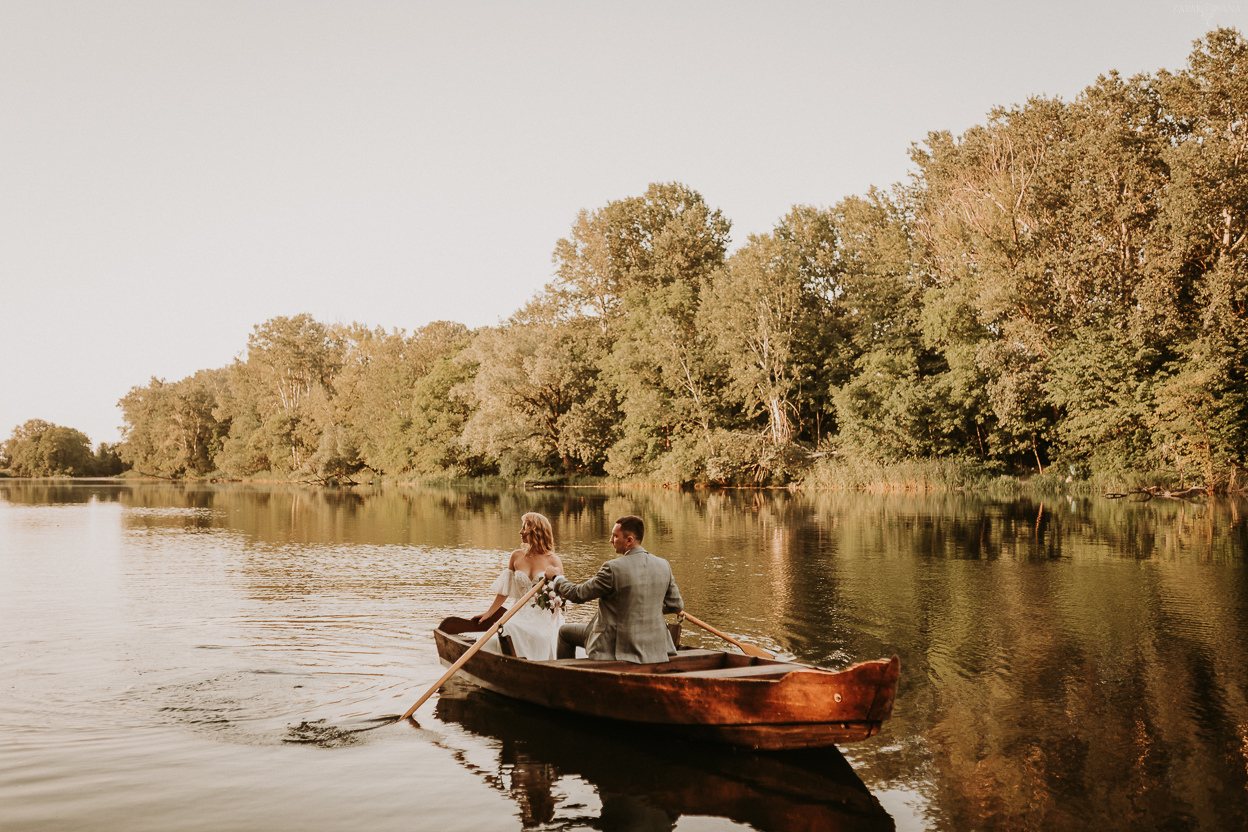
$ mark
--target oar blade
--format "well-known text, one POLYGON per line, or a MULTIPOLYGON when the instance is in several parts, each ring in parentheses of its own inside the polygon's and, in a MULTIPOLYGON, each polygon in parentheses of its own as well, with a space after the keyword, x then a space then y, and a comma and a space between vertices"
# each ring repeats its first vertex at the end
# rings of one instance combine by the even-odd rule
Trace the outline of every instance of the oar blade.
POLYGON ((759 658, 772 659, 776 656, 774 654, 762 648, 747 642, 737 642, 738 645, 746 655, 759 658))

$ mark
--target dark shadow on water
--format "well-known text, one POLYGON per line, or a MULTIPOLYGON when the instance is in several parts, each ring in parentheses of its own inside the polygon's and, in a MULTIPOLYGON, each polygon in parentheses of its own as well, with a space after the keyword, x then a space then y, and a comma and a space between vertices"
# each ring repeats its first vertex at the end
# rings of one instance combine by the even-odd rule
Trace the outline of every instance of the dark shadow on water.
POLYGON ((309 721, 304 721, 296 726, 289 726, 287 736, 283 738, 283 742, 288 743, 310 745, 323 748, 337 748, 359 744, 362 740, 358 731, 344 730, 328 723, 324 719, 309 721))
POLYGON ((451 680, 442 689, 433 714, 439 720, 491 740, 498 752, 498 764, 487 770, 469 761, 459 749, 451 748, 457 761, 518 803, 523 828, 591 828, 603 830, 671 830, 682 815, 721 817, 762 831, 835 830, 862 832, 895 829, 893 821, 836 748, 789 752, 752 752, 673 738, 660 730, 554 712, 498 696, 463 681, 451 680), (586 805, 568 803, 558 781, 577 777, 595 788, 602 805, 599 816, 586 815, 586 805))
POLYGON ((347 725, 333 725, 322 719, 301 722, 298 726, 288 726, 283 742, 287 743, 311 745, 324 748, 337 748, 359 744, 364 741, 363 733, 394 724, 398 721, 398 716, 385 716, 354 722, 347 725))

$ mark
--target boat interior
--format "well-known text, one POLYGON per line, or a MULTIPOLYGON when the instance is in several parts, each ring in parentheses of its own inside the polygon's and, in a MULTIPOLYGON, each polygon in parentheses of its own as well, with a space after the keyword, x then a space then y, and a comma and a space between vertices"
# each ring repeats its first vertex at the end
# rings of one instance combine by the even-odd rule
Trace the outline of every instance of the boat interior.
MULTIPOLYGON (((641 664, 633 662, 592 660, 583 658, 554 660, 540 663, 585 670, 618 673, 677 675, 696 678, 755 678, 778 677, 800 670, 829 673, 833 671, 781 660, 761 658, 734 652, 681 646, 679 624, 671 624, 673 640, 678 646, 678 653, 665 663, 641 664)), ((480 634, 480 627, 488 623, 448 617, 439 627, 443 632, 467 643, 474 643, 480 634)), ((503 655, 516 656, 509 640, 504 633, 499 640, 503 655)))
MULTIPOLYGON (((606 661, 583 658, 554 660, 540 663, 585 670, 621 673, 676 675, 699 678, 728 678, 782 676, 797 670, 819 670, 807 666, 779 660, 770 660, 717 650, 681 647, 678 653, 665 663, 642 664, 625 661, 606 661)), ((459 634, 459 638, 471 643, 476 640, 472 634, 459 634)), ((505 641, 502 648, 507 654, 507 646, 505 641)))
POLYGON ((764 659, 723 651, 683 647, 667 663, 641 664, 624 661, 598 661, 586 659, 566 659, 556 661, 560 666, 577 667, 581 669, 654 674, 675 674, 694 677, 729 677, 783 675, 806 667, 788 662, 764 659))

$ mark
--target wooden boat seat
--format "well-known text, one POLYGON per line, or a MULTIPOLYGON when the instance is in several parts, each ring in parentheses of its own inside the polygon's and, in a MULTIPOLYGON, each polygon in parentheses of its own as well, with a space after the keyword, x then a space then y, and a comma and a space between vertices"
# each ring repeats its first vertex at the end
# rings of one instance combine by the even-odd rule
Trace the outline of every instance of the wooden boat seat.
POLYGON ((782 676, 797 671, 808 669, 799 666, 787 665, 775 665, 765 664, 702 670, 692 670, 678 673, 683 677, 714 678, 733 678, 763 676, 782 676))
POLYGON ((624 661, 594 660, 585 658, 557 660, 554 664, 578 669, 657 674, 685 673, 690 670, 707 669, 711 666, 718 666, 723 660, 725 654, 721 651, 696 649, 681 649, 678 654, 665 663, 642 664, 624 661))

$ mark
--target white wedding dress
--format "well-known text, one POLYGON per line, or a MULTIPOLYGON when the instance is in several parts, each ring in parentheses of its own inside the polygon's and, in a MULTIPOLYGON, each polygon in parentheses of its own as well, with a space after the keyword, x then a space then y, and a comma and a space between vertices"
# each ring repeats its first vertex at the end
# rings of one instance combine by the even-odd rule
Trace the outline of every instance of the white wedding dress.
MULTIPOLYGON (((502 630, 510 639, 518 657, 541 661, 555 659, 558 632, 565 619, 562 611, 554 613, 536 606, 531 598, 523 608, 503 624, 502 630)), ((507 595, 509 604, 513 606, 533 588, 533 582, 526 573, 504 569, 491 588, 494 595, 507 595)), ((502 651, 496 634, 488 640, 482 649, 498 653, 502 651)))

